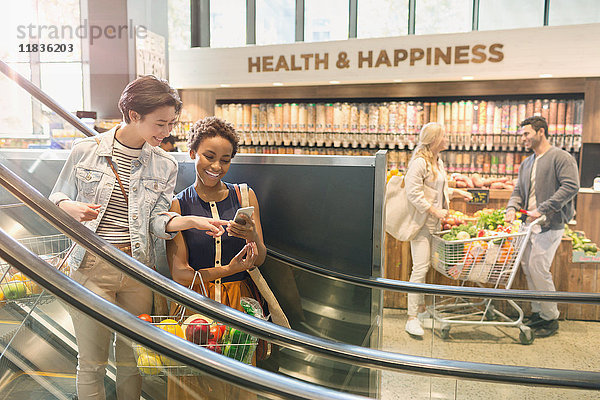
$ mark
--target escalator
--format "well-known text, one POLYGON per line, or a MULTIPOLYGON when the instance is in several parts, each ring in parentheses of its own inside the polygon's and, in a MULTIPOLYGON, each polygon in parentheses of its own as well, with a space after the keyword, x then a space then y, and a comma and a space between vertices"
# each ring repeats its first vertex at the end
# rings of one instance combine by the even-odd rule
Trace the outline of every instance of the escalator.
MULTIPOLYGON (((0 190, 0 229, 9 234, 2 242, 4 256, 12 244, 8 237, 23 240, 27 237, 48 238, 60 235, 70 226, 81 241, 110 259, 115 265, 138 278, 153 289, 162 292, 191 308, 284 346, 277 364, 279 375, 264 375, 262 384, 238 381, 234 377, 244 377, 244 373, 201 352, 194 358, 190 349, 177 340, 166 340, 150 343, 148 337, 129 330, 131 337, 158 352, 198 369, 198 374, 206 374, 202 362, 218 363, 224 369, 216 375, 272 398, 329 398, 352 396, 282 378, 287 376, 342 391, 375 397, 379 395, 380 368, 471 378, 555 386, 598 388, 599 377, 593 374, 530 369, 523 375, 512 369, 422 359, 359 349, 339 342, 376 349, 381 347, 382 288, 370 281, 381 275, 381 223, 381 204, 377 203, 373 190, 381 190, 381 155, 355 160, 325 160, 316 158, 302 163, 287 158, 237 157, 239 169, 232 166, 231 177, 233 181, 248 182, 260 193, 270 193, 261 203, 261 209, 270 211, 263 215, 266 242, 279 250, 271 253, 261 270, 274 289, 296 332, 292 333, 278 327, 267 327, 208 302, 147 271, 136 271, 129 258, 116 255, 88 231, 79 229, 50 206, 26 191, 7 172, 13 171, 47 197, 66 156, 66 152, 23 151, 0 155, 4 189, 0 190), (327 265, 330 272, 320 275, 298 268, 298 258, 317 265, 327 265), (339 225, 334 232, 345 231, 347 236, 331 234, 332 228, 315 230, 310 221, 321 220, 327 226, 333 220, 339 225), (358 184, 348 189, 343 176, 347 174, 364 183, 367 193, 358 184), (311 193, 316 187, 321 199, 303 199, 293 194, 311 193), (348 207, 327 208, 325 200, 334 204, 347 203, 348 207), (288 385, 297 392, 289 393, 282 390, 279 386, 288 385), (310 339, 302 332, 328 340, 310 339), (272 387, 263 383, 270 380, 278 385, 272 387), (280 257, 282 252, 294 257, 280 257), (39 212, 49 223, 42 222, 39 212), (344 217, 349 214, 357 216, 351 219, 344 217), (358 201, 349 203, 347 197, 358 201), (302 218, 291 218, 298 213, 302 218)), ((70 318, 63 305, 69 298, 47 292, 24 301, 5 302, 0 311, 2 354, 0 358, 0 398, 72 398, 75 393, 74 375, 77 353, 70 318)), ((148 376, 144 380, 144 398, 163 398, 166 376, 148 376)), ((118 317, 102 315, 92 309, 92 314, 113 329, 128 331, 127 324, 117 324, 118 317)), ((192 169, 181 154, 178 188, 190 181, 192 169)), ((114 392, 114 367, 109 365, 106 382, 109 393, 114 392)), ((44 255, 63 250, 64 248, 33 250, 35 254, 44 255)), ((76 288, 57 287, 74 293, 76 288)), ((29 263, 23 263, 23 269, 33 268, 29 263)), ((13 266, 23 262, 15 258, 13 266)), ((138 321, 127 320, 134 327, 138 321)), ((40 271, 39 281, 44 282, 40 271)))
MULTIPOLYGON (((346 361, 360 367, 383 368, 433 374, 444 376, 454 375, 472 379, 480 379, 541 385, 600 389, 600 374, 582 371, 566 371, 459 362, 411 357, 351 346, 309 337, 249 317, 177 286, 171 287, 163 285, 161 292, 168 293, 179 302, 204 314, 221 320, 279 344, 288 345, 309 355, 325 355, 338 362, 346 361)), ((84 310, 113 329, 126 332, 128 336, 146 346, 188 365, 204 366, 205 358, 191 358, 183 356, 191 343, 174 338, 161 339, 160 335, 139 335, 145 329, 138 329, 136 325, 141 323, 138 319, 112 305, 101 300, 80 287, 39 259, 24 259, 13 254, 18 250, 14 240, 0 231, 0 256, 24 272, 71 304, 84 300, 84 310), (97 311, 104 308, 115 309, 128 318, 126 323, 120 323, 119 319, 97 311), (47 278, 52 274, 54 280, 61 280, 61 285, 47 278)), ((108 259, 155 289, 166 281, 161 276, 141 266, 136 266, 132 260, 104 242, 74 221, 64 221, 52 212, 43 210, 48 201, 36 193, 24 193, 21 199, 34 202, 33 207, 48 220, 82 243, 90 250, 108 259)), ((26 366, 25 371, 44 389, 51 387, 57 390, 58 382, 64 375, 53 375, 45 371, 42 375, 26 366)), ((153 380, 159 389, 151 398, 161 398, 160 388, 165 381, 153 380)), ((2 185, 7 185, 7 174, 5 168, 0 168, 2 185)), ((326 398, 326 391, 309 398, 326 398)), ((2 393, 15 393, 10 386, 3 389, 2 393)), ((8 383, 17 379, 24 374, 17 373, 8 383)), ((267 381, 272 383, 274 374, 268 374, 267 381)), ((212 365, 223 366, 223 359, 212 365)), ((253 371, 251 375, 255 378, 259 371, 253 371)), ((198 346, 192 345, 192 349, 199 350, 198 346)), ((580 301, 595 301, 589 299, 580 301)))

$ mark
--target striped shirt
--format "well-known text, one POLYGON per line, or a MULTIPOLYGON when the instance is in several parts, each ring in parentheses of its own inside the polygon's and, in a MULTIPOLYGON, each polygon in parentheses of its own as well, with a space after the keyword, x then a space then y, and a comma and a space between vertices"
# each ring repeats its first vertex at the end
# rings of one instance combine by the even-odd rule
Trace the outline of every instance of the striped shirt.
MULTIPOLYGON (((128 206, 120 187, 116 180, 105 212, 96 232, 100 236, 109 242, 115 244, 121 244, 130 243, 130 239, 128 215, 128 206)), ((113 150, 113 155, 112 160, 117 170, 125 191, 129 196, 129 189, 131 165, 133 160, 139 158, 141 152, 141 148, 137 149, 128 147, 121 143, 115 138, 113 150)))

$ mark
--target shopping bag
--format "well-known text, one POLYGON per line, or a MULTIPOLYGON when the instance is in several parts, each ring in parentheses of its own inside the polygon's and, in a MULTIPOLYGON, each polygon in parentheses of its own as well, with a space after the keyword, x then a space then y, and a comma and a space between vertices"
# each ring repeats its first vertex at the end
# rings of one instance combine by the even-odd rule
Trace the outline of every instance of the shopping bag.
POLYGON ((424 224, 427 217, 427 213, 419 213, 417 210, 408 200, 404 182, 404 177, 394 176, 387 183, 385 195, 385 230, 396 239, 400 241, 409 241, 413 239, 424 224))

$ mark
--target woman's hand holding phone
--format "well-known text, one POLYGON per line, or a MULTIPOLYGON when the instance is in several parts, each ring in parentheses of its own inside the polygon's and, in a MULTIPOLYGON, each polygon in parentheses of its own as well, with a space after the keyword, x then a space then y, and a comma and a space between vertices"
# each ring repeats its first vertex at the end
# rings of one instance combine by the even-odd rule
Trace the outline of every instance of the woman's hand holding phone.
MULTIPOLYGON (((239 212, 234 219, 235 220, 230 222, 227 228, 227 231, 230 236, 237 237, 245 240, 248 242, 256 242, 258 239, 258 234, 256 230, 256 226, 253 218, 246 213, 239 212)), ((252 209, 253 212, 253 206, 252 209)))
POLYGON ((255 242, 248 242, 240 251, 231 261, 228 265, 229 272, 232 274, 245 271, 254 267, 255 262, 258 255, 258 250, 257 246, 255 242))

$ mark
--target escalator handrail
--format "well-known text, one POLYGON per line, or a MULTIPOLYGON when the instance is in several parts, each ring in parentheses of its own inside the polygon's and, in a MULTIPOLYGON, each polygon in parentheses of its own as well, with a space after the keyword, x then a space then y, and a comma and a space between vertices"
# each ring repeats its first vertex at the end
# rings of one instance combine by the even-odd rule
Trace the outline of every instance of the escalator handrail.
POLYGON ((572 292, 556 292, 509 289, 502 289, 475 287, 454 286, 420 283, 416 283, 385 278, 364 277, 324 268, 292 257, 270 247, 267 247, 267 254, 274 259, 295 268, 301 269, 327 278, 345 283, 376 289, 400 292, 421 293, 433 295, 441 295, 463 297, 514 300, 522 300, 548 302, 558 302, 592 304, 600 304, 600 293, 572 292))
POLYGON ((44 219, 88 250, 150 288, 172 299, 186 308, 198 311, 207 316, 241 329, 266 340, 300 351, 318 355, 359 366, 442 376, 453 376, 468 379, 521 384, 589 389, 600 389, 600 373, 594 372, 518 366, 510 366, 430 358, 382 351, 323 339, 282 327, 250 316, 205 297, 174 282, 117 249, 71 217, 2 164, 0 162, 0 184, 44 219))
POLYGON ((40 284, 44 288, 68 304, 111 329, 139 344, 184 364, 192 366, 210 375, 215 376, 227 382, 250 389, 258 393, 274 398, 352 400, 365 399, 365 397, 337 391, 253 367, 218 354, 170 333, 144 321, 92 292, 69 278, 30 251, 0 228, 0 256, 6 261, 40 284))
POLYGON ((90 128, 78 118, 58 104, 49 96, 43 91, 26 78, 21 75, 4 62, 5 61, 0 60, 0 71, 20 86, 35 98, 67 121, 82 133, 89 137, 96 135, 96 132, 90 128))

